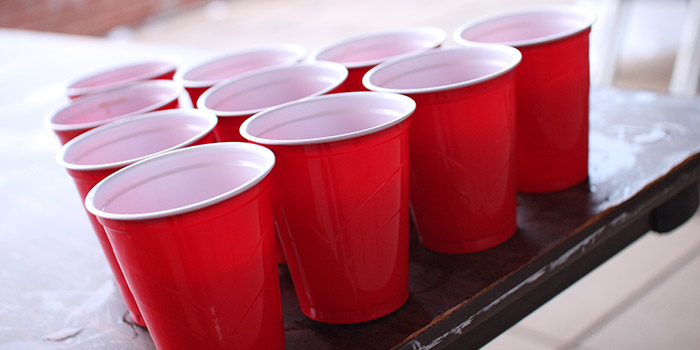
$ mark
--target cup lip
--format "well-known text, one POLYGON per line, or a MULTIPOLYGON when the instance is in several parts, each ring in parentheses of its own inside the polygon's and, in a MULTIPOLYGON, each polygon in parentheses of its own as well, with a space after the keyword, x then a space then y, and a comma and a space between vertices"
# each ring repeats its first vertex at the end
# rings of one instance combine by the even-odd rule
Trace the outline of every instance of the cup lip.
POLYGON ((453 39, 457 44, 466 45, 471 45, 477 43, 485 43, 472 41, 463 38, 462 34, 466 31, 491 22, 507 18, 538 13, 572 14, 577 15, 581 15, 585 20, 585 25, 557 33, 530 39, 501 42, 496 43, 499 44, 518 47, 526 47, 550 42, 573 36, 584 31, 592 26, 596 19, 596 13, 591 9, 583 6, 575 5, 551 5, 547 6, 539 6, 497 13, 479 18, 463 24, 453 32, 453 39))
POLYGON ((220 117, 247 117, 277 105, 253 109, 239 110, 227 110, 229 111, 215 109, 208 107, 206 103, 210 96, 221 90, 227 89, 231 86, 248 80, 259 79, 266 76, 275 77, 279 71, 298 69, 305 67, 318 67, 331 70, 340 75, 337 81, 327 87, 308 96, 298 99, 303 100, 312 97, 325 94, 340 86, 348 77, 348 70, 342 65, 334 62, 326 61, 315 61, 313 62, 303 62, 288 66, 266 68, 242 74, 233 78, 225 80, 206 90, 199 98, 196 104, 198 109, 210 111, 220 117))
POLYGON ((288 146, 320 144, 350 139, 375 133, 389 128, 400 123, 408 118, 415 111, 416 103, 414 100, 407 96, 395 93, 383 92, 360 91, 358 92, 348 92, 319 96, 290 102, 265 110, 254 115, 243 122, 239 130, 241 136, 250 141, 255 143, 265 145, 288 146), (340 99, 349 99, 360 98, 364 96, 368 96, 374 98, 391 99, 407 105, 407 111, 400 116, 390 121, 364 129, 347 133, 329 136, 303 139, 272 139, 255 136, 250 134, 247 129, 253 123, 258 119, 267 118, 273 118, 275 114, 282 110, 292 107, 305 104, 315 104, 325 100, 340 99))
MULTIPOLYGON (((277 44, 265 45, 246 49, 231 51, 227 53, 219 55, 193 65, 176 71, 174 76, 174 80, 180 82, 185 88, 207 88, 215 85, 227 79, 205 80, 191 80, 186 78, 187 74, 194 70, 199 69, 218 62, 231 59, 241 58, 246 56, 270 52, 284 52, 291 53, 293 58, 287 64, 283 63, 273 65, 259 69, 275 67, 285 66, 300 62, 307 56, 308 50, 302 45, 291 43, 281 43, 277 44)), ((256 68, 254 71, 260 70, 256 68)))
MULTIPOLYGON (((416 26, 410 27, 392 29, 362 34, 335 41, 320 47, 312 52, 309 56, 309 61, 326 61, 317 57, 333 49, 352 44, 360 43, 366 40, 386 36, 409 33, 427 34, 433 36, 433 45, 424 49, 435 48, 443 44, 447 38, 447 33, 443 30, 439 28, 430 26, 416 26)), ((412 54, 406 53, 387 57, 368 60, 339 63, 349 69, 368 67, 373 66, 392 58, 412 54)))
POLYGON ((369 91, 386 92, 390 92, 402 94, 420 94, 447 91, 474 85, 486 81, 490 80, 514 70, 522 60, 522 55, 519 50, 510 46, 499 44, 485 44, 480 43, 467 46, 457 46, 445 48, 441 48, 433 50, 395 58, 380 64, 372 68, 363 76, 362 83, 369 91), (495 72, 476 78, 455 83, 422 88, 387 88, 376 85, 371 81, 372 77, 380 71, 393 65, 434 55, 446 55, 453 51, 469 51, 472 50, 490 50, 499 51, 505 55, 509 55, 512 62, 507 66, 495 72))
POLYGON ((271 171, 275 163, 275 157, 272 151, 265 147, 251 143, 239 142, 221 142, 209 144, 193 146, 166 152, 138 161, 111 174, 94 186, 87 194, 84 203, 86 208, 91 214, 104 219, 123 221, 133 221, 158 219, 191 212, 196 210, 205 208, 233 197, 250 189, 262 181, 271 171), (125 174, 141 171, 143 167, 155 162, 170 158, 187 157, 193 157, 197 154, 217 151, 221 149, 243 150, 261 155, 265 163, 260 173, 244 183, 236 187, 212 197, 193 203, 174 208, 149 212, 131 214, 111 213, 97 208, 94 202, 96 194, 104 187, 125 174))
POLYGON ((44 120, 44 124, 49 128, 55 131, 72 131, 93 128, 121 118, 141 114, 161 108, 178 99, 185 91, 183 87, 171 80, 159 79, 151 80, 135 82, 122 87, 109 90, 102 93, 87 95, 72 101, 48 114, 44 120), (53 119, 62 112, 83 104, 113 96, 118 96, 131 90, 149 86, 149 85, 158 86, 164 86, 172 89, 172 93, 165 99, 159 102, 135 111, 121 115, 99 120, 81 123, 67 124, 56 123, 53 119))
POLYGON ((56 159, 57 163, 66 169, 80 171, 96 171, 110 169, 120 168, 125 166, 153 156, 173 150, 182 148, 197 142, 214 129, 218 120, 216 116, 208 112, 195 109, 172 109, 146 113, 119 119, 93 129, 75 137, 60 148, 56 155, 56 159), (178 144, 154 153, 135 158, 127 159, 121 161, 88 165, 72 163, 65 159, 66 155, 74 147, 80 147, 81 143, 88 142, 94 138, 98 138, 105 133, 121 128, 128 128, 132 124, 137 124, 144 120, 149 120, 155 118, 171 118, 185 115, 205 119, 209 123, 203 131, 189 139, 178 144))
POLYGON ((72 98, 81 97, 84 95, 107 91, 113 89, 135 82, 140 81, 149 80, 167 73, 171 71, 175 72, 177 68, 175 63, 165 60, 148 60, 143 61, 119 65, 85 74, 71 81, 67 84, 65 89, 68 96, 72 98), (82 87, 74 87, 79 83, 102 75, 122 70, 150 64, 155 64, 159 66, 151 71, 131 78, 122 82, 101 84, 97 85, 82 87))

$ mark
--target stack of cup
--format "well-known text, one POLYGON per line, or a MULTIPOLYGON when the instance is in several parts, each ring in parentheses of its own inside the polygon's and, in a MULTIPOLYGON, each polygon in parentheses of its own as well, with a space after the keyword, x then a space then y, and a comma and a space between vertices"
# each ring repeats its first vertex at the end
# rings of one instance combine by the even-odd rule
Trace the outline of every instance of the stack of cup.
POLYGON ((365 89, 362 84, 362 78, 368 70, 380 63, 392 58, 436 48, 442 45, 446 37, 446 33, 440 29, 429 27, 411 27, 407 28, 380 32, 357 36, 335 42, 321 48, 312 53, 310 57, 311 60, 336 62, 345 66, 349 72, 344 91, 364 91, 365 89))
MULTIPOLYGON (((270 151, 256 145, 228 143, 179 153, 172 150, 192 145, 214 142, 217 116, 205 110, 177 110, 184 89, 173 81, 156 80, 121 84, 128 70, 119 67, 113 73, 82 79, 87 82, 114 80, 110 88, 96 89, 88 96, 76 99, 47 118, 47 122, 64 145, 58 155, 58 162, 67 169, 85 203, 91 223, 103 249, 133 322, 148 328, 158 348, 257 349, 279 349, 284 347, 280 293, 275 260, 275 235, 266 177, 275 161, 270 151), (113 192, 115 182, 123 192, 113 192)), ((297 77, 298 85, 289 87, 295 93, 312 94, 329 92, 344 80, 347 72, 341 65, 324 64, 300 65, 299 69, 326 68, 325 76, 318 73, 310 78, 303 74, 297 77)), ((254 65, 287 65, 300 61, 306 50, 290 46, 279 49, 288 51, 287 57, 279 53, 265 62, 238 61, 252 71, 254 65)))
POLYGON ((588 134, 588 37, 594 14, 574 6, 532 9, 494 16, 465 24, 454 33, 458 47, 441 48, 446 33, 436 28, 410 28, 350 38, 319 49, 303 64, 306 50, 298 45, 280 45, 235 52, 177 72, 176 80, 184 85, 199 110, 176 109, 184 88, 171 80, 174 67, 155 63, 120 68, 78 80, 67 90, 74 102, 52 114, 46 121, 63 143, 58 159, 74 180, 134 322, 147 325, 158 349, 284 348, 284 336, 276 262, 287 262, 302 312, 313 320, 336 324, 366 322, 397 310, 408 298, 408 232, 411 213, 421 242, 429 250, 449 254, 469 253, 495 247, 516 233, 516 192, 547 192, 572 186, 586 179, 588 134))

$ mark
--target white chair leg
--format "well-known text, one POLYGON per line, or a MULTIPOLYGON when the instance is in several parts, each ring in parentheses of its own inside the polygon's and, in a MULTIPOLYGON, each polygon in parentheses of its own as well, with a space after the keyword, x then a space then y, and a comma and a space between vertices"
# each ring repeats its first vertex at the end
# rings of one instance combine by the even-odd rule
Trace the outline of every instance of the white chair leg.
POLYGON ((688 6, 686 13, 679 45, 676 57, 669 87, 669 91, 673 94, 685 96, 692 96, 697 93, 700 80, 700 0, 690 0, 688 6))
POLYGON ((612 85, 615 76, 618 58, 625 34, 632 5, 630 0, 612 0, 603 2, 605 8, 600 12, 607 14, 605 18, 598 18, 600 28, 595 29, 601 31, 600 39, 603 43, 599 46, 600 54, 600 61, 598 65, 598 69, 592 73, 592 79, 594 84, 607 85, 612 85))

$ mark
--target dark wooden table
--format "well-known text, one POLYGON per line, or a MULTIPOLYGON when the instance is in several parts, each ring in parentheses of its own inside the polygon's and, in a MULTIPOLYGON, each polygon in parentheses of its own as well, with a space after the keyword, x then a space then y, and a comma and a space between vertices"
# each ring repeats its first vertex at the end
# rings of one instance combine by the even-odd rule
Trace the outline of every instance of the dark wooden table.
MULTIPOLYGON (((668 232, 687 219, 697 209, 700 174, 700 100, 677 98, 650 92, 594 87, 591 98, 590 176, 587 182, 567 190, 544 195, 520 195, 518 199, 519 231, 507 243, 485 252, 455 256, 435 254, 422 248, 413 237, 411 248, 410 277, 411 297, 401 309, 379 320, 351 326, 326 325, 304 318, 299 309, 287 270, 280 269, 287 344, 287 349, 467 349, 480 347, 648 231, 668 232)), ((154 349, 147 331, 129 323, 98 245, 69 176, 53 160, 59 142, 41 123, 46 114, 65 103, 63 84, 85 70, 140 57, 176 57, 190 63, 212 53, 16 31, 0 30, 0 259, 0 349, 154 349)))

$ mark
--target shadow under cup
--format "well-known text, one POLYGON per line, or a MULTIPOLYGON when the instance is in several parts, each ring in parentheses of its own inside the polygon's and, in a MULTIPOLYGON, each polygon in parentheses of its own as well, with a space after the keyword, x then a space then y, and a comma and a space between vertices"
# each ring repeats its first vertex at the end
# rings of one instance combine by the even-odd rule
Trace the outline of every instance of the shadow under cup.
POLYGON ((408 140, 409 118, 416 105, 409 97, 394 94, 363 92, 355 92, 316 97, 280 106, 257 114, 242 124, 240 133, 249 141, 265 145, 275 152, 277 163, 272 173, 274 212, 280 238, 302 311, 308 317, 325 323, 344 324, 369 321, 391 313, 405 303, 408 297, 408 257, 409 229, 408 192, 408 140))
POLYGON ((172 151, 129 166, 104 179, 86 196, 86 208, 98 218, 105 228, 119 263, 142 312, 156 347, 163 349, 284 349, 284 338, 278 272, 275 260, 274 229, 269 197, 267 176, 275 161, 271 151, 261 146, 247 143, 216 143, 172 151))
POLYGON ((589 107, 590 76, 589 69, 589 34, 596 15, 592 11, 578 6, 548 6, 508 12, 485 18, 465 24, 454 33, 454 40, 464 45, 472 45, 476 43, 500 43, 515 47, 522 52, 523 58, 517 73, 516 83, 517 105, 517 149, 516 153, 517 187, 519 192, 548 192, 568 188, 584 181, 588 175, 589 107))
MULTIPOLYGON (((170 110, 149 113, 122 119, 94 129, 75 138, 62 147, 57 155, 57 162, 65 168, 73 180, 80 195, 83 202, 87 194, 98 182, 119 169, 150 156, 166 151, 189 146, 214 142, 212 131, 217 121, 215 116, 204 111, 192 110, 170 110)), ((133 321, 138 325, 147 326, 127 284, 105 231, 95 216, 88 212, 88 217, 110 267, 118 288, 133 321)))
POLYGON ((503 45, 477 45, 466 48, 462 47, 444 48, 385 62, 370 70, 364 78, 364 85, 371 90, 406 94, 415 100, 417 105, 410 133, 411 178, 410 189, 412 215, 422 244, 435 252, 451 254, 467 253, 486 249, 502 243, 516 232, 515 139, 515 69, 522 57, 517 50, 503 45))

